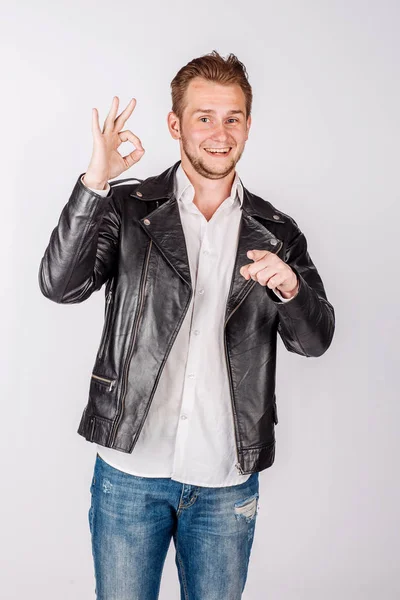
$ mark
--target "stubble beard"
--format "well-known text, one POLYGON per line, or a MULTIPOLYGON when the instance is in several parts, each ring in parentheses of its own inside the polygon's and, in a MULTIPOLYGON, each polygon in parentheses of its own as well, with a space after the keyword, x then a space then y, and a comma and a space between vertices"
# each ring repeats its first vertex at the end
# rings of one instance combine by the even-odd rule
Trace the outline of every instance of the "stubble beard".
POLYGON ((229 158, 223 171, 210 168, 203 159, 193 155, 189 150, 187 141, 182 131, 181 132, 182 148, 187 158, 194 169, 200 175, 209 179, 220 179, 225 177, 231 173, 234 170, 237 163, 243 154, 244 148, 236 158, 235 157, 229 158))

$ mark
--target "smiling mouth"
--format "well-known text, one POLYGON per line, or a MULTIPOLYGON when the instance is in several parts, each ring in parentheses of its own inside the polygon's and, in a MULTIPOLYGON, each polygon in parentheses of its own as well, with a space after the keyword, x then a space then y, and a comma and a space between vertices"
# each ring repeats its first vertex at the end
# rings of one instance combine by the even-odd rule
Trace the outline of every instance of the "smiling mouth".
POLYGON ((203 148, 209 156, 223 157, 228 155, 232 149, 232 147, 227 147, 223 148, 203 148))

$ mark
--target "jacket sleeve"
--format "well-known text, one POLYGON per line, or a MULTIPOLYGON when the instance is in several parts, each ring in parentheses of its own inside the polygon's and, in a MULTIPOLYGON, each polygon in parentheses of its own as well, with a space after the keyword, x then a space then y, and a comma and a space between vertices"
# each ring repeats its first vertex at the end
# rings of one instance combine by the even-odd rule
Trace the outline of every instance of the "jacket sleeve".
POLYGON ((319 357, 330 347, 335 328, 335 316, 334 309, 327 298, 322 280, 308 252, 306 238, 293 219, 294 229, 285 252, 285 261, 296 273, 299 283, 298 293, 288 302, 283 302, 267 287, 269 297, 277 307, 279 319, 278 332, 287 350, 294 353, 308 357, 319 357))
POLYGON ((38 278, 41 291, 48 298, 58 303, 75 303, 82 302, 103 285, 112 274, 117 260, 121 215, 112 187, 105 197, 87 188, 81 181, 81 173, 69 199, 62 211, 57 225, 51 233, 50 240, 40 263, 38 278))

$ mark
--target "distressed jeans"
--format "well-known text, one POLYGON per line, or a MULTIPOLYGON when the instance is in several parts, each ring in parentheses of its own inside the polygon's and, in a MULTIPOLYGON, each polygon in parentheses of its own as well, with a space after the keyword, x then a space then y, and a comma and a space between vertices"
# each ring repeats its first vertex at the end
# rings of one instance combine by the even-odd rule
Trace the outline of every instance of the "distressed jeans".
POLYGON ((91 486, 91 505, 88 514, 94 564, 96 600, 157 600, 159 592, 163 567, 172 536, 175 548, 175 560, 179 579, 181 600, 240 600, 245 586, 258 509, 259 487, 258 472, 254 473, 242 484, 225 487, 206 487, 180 483, 170 478, 141 477, 125 473, 111 466, 97 454, 91 486))

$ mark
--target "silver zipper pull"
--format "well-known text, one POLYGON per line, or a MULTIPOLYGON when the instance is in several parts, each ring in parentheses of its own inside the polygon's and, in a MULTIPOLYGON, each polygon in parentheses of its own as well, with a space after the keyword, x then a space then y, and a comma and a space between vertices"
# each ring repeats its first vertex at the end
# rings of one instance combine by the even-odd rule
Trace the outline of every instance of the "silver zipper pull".
POLYGON ((115 381, 111 381, 110 385, 108 389, 108 391, 112 391, 113 386, 115 385, 115 381))
POLYGON ((107 296, 107 298, 106 302, 109 303, 111 302, 112 290, 110 290, 107 296))
POLYGON ((235 465, 240 474, 243 474, 243 471, 239 462, 238 461, 235 465))

